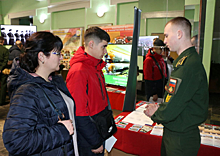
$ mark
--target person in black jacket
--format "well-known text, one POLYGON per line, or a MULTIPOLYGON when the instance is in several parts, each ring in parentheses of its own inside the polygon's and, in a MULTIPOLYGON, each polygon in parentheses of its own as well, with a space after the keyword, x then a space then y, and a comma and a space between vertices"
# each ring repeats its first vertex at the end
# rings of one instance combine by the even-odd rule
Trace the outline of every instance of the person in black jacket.
POLYGON ((16 44, 12 46, 9 50, 10 54, 9 52, 9 59, 11 62, 14 58, 19 56, 23 51, 23 45, 21 41, 19 40, 18 40, 14 43, 16 44))
POLYGON ((66 87, 65 83, 61 76, 55 75, 52 72, 59 70, 60 60, 63 58, 60 52, 63 46, 62 42, 59 37, 55 36, 49 32, 37 32, 30 37, 27 41, 25 47, 26 50, 24 54, 20 55, 19 59, 15 60, 8 80, 8 87, 11 98, 10 103, 10 107, 4 127, 3 134, 3 141, 6 148, 9 152, 9 155, 20 155, 24 156, 29 155, 54 156, 69 156, 78 155, 76 137, 76 133, 74 115, 74 101, 66 87), (64 115, 58 116, 57 112, 54 107, 64 115), (46 95, 52 100, 50 102, 46 96, 46 95), (52 102, 55 105, 52 107, 52 102))

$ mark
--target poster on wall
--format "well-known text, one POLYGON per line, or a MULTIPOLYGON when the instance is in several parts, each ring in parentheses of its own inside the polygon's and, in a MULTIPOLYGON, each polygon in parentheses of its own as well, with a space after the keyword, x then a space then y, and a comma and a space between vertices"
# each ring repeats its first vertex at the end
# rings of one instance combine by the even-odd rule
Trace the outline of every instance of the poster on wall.
POLYGON ((141 36, 139 37, 138 46, 138 56, 145 56, 147 53, 150 47, 151 49, 153 46, 153 41, 154 39, 160 37, 158 36, 141 36))
POLYGON ((153 41, 154 39, 160 37, 158 36, 140 36, 139 39, 138 46, 142 46, 149 49, 149 48, 153 47, 153 41))
POLYGON ((133 29, 133 24, 129 25, 119 25, 111 26, 99 27, 102 29, 106 31, 109 35, 111 40, 110 41, 111 43, 118 44, 125 44, 132 43, 133 29))
POLYGON ((63 43, 63 48, 61 52, 63 56, 63 59, 61 63, 66 67, 63 69, 69 69, 69 62, 71 58, 79 47, 80 46, 82 45, 82 38, 83 28, 72 28, 70 29, 65 29, 51 30, 50 32, 60 37, 63 43))
POLYGON ((1 31, 1 35, 4 39, 4 45, 14 45, 17 40, 19 40, 24 44, 29 37, 35 32, 37 31, 37 27, 35 26, 18 25, 0 25, 1 31))

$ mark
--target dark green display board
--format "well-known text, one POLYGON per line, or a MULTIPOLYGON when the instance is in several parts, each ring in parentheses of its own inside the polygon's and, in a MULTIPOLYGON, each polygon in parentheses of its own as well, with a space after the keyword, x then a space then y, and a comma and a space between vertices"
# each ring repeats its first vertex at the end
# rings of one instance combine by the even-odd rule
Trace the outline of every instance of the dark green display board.
POLYGON ((139 35, 140 30, 140 26, 141 10, 135 7, 134 8, 134 25, 133 32, 132 47, 130 63, 127 85, 125 98, 123 108, 123 112, 126 111, 131 111, 135 110, 136 98, 136 91, 137 73, 137 51, 139 35))

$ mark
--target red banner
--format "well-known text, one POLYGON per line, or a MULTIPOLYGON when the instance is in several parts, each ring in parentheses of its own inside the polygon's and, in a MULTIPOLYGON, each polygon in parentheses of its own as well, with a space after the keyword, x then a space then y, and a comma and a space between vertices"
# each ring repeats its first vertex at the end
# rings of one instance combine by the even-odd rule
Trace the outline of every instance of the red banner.
POLYGON ((101 27, 101 29, 105 30, 109 35, 111 39, 110 41, 111 43, 120 44, 132 43, 133 29, 133 24, 131 25, 123 25, 109 26, 101 27))

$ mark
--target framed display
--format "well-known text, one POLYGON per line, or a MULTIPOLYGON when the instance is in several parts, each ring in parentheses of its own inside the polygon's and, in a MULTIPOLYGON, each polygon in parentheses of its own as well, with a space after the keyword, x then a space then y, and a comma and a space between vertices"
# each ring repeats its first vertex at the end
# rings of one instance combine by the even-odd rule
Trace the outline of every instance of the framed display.
POLYGON ((108 55, 105 56, 104 59, 107 63, 105 67, 104 69, 103 67, 104 78, 105 76, 105 82, 108 84, 126 87, 127 85, 128 74, 130 62, 131 51, 132 45, 120 45, 122 44, 117 45, 113 44, 109 44, 107 47, 107 51, 108 55))
POLYGON ((20 41, 24 44, 29 37, 34 33, 37 31, 37 27, 35 26, 19 25, 0 25, 1 31, 1 36, 4 37, 4 45, 14 45, 17 40, 22 40, 20 41))

